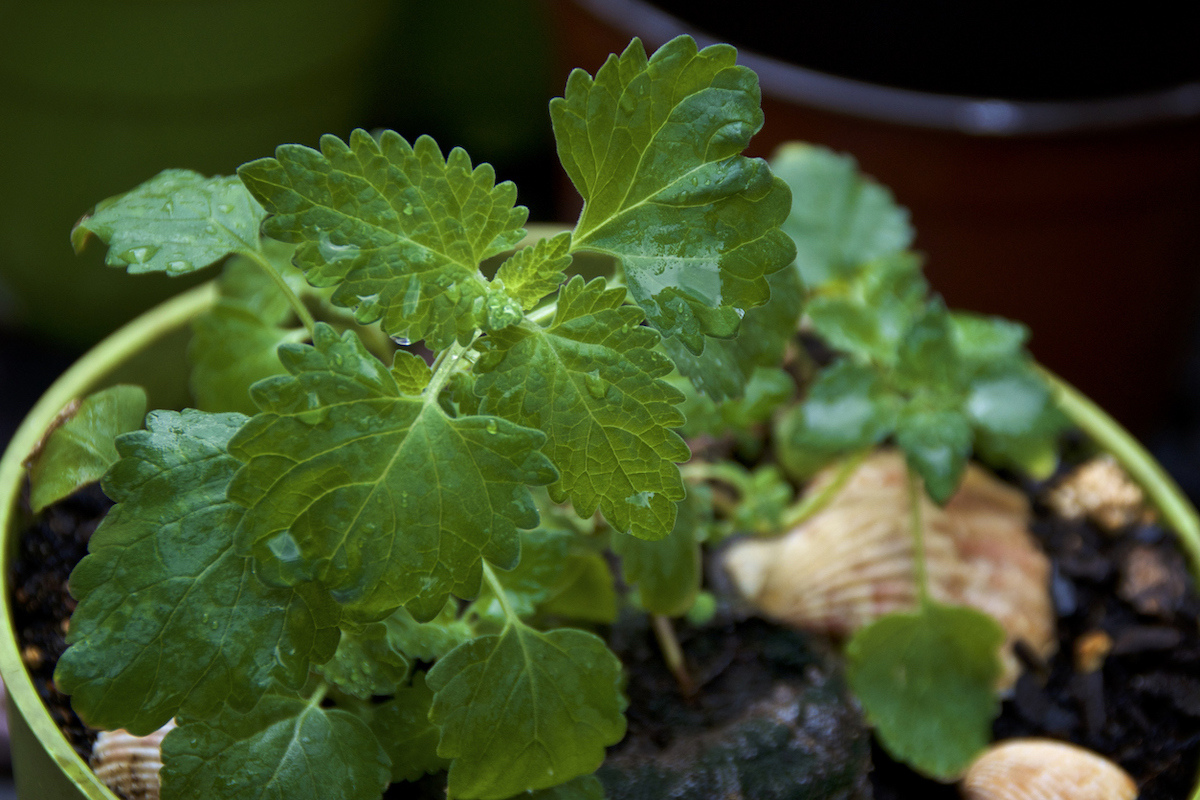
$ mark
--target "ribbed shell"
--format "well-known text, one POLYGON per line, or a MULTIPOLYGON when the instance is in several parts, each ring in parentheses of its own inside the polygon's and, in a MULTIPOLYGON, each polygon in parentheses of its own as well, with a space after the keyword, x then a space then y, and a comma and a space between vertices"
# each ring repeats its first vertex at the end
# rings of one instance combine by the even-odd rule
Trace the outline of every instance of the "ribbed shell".
POLYGON ((1129 775, 1117 765, 1088 750, 1058 741, 1041 739, 1014 739, 995 745, 973 763, 963 780, 960 791, 966 800, 1133 800, 1138 794, 1137 786, 1129 775))
MULTIPOLYGON (((894 451, 882 451, 865 460, 833 501, 821 512, 781 538, 739 542, 727 552, 725 565, 742 593, 770 617, 798 627, 846 636, 886 613, 915 608, 917 601, 904 458, 894 451)), ((1012 643, 1020 637, 1045 657, 1055 649, 1054 617, 1049 594, 1049 563, 1028 533, 1029 507, 1024 495, 971 464, 958 491, 943 510, 924 498, 921 511, 931 596, 942 602, 971 606, 994 616, 1008 632, 1000 689, 1010 687, 1019 673, 1019 664, 1012 652, 1012 643)), ((832 478, 827 474, 816 478, 810 491, 817 491, 832 478)))
POLYGON ((166 734, 177 726, 172 719, 160 729, 144 737, 136 737, 121 729, 114 731, 104 731, 99 734, 94 745, 90 763, 96 775, 107 787, 124 800, 159 800, 159 772, 161 768, 161 743, 166 734))

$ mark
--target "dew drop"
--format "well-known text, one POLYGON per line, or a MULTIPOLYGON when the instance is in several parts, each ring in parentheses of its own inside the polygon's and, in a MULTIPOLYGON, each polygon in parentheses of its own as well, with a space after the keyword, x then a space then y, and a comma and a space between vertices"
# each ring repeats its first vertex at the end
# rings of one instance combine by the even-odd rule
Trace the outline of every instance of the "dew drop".
POLYGON ((492 419, 487 422, 485 427, 488 433, 492 434, 496 434, 498 431, 498 424, 496 420, 492 419))
POLYGON ((584 384, 589 394, 596 399, 603 399, 607 392, 608 387, 606 381, 600 377, 598 370, 594 370, 584 375, 584 384))
POLYGON ((406 203, 405 208, 404 206, 403 213, 407 216, 412 216, 414 209, 412 203, 406 203))
POLYGON ((412 340, 404 336, 394 336, 390 338, 397 345, 402 347, 409 346, 412 342, 412 340))
POLYGON ((217 205, 217 209, 220 213, 227 214, 233 213, 234 209, 233 205, 226 203, 217 205))

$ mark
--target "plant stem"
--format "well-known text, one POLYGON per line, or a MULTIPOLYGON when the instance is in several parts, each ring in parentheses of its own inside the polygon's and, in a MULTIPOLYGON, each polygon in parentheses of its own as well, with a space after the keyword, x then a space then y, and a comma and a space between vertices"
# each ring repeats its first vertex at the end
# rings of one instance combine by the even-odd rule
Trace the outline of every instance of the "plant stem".
POLYGON ((315 321, 311 313, 304 304, 300 297, 294 292, 281 275, 274 267, 261 253, 249 252, 243 253, 260 266, 275 284, 283 294, 302 323, 307 330, 310 337, 315 335, 315 321))
POLYGON ((1051 386, 1060 408, 1076 426, 1114 456, 1134 481, 1142 487, 1168 524, 1183 541, 1190 554, 1194 573, 1200 577, 1200 516, 1176 483, 1141 444, 1116 421, 1093 402, 1065 381, 1038 364, 1039 371, 1051 386))
POLYGON ((510 604, 505 590, 499 581, 487 560, 481 560, 484 577, 490 587, 498 600, 509 624, 519 622, 519 618, 513 610, 510 604))
POLYGON ((445 350, 440 353, 435 362, 431 379, 424 392, 426 405, 436 401, 449 379, 458 368, 464 354, 470 350, 479 335, 478 331, 468 344, 462 345, 455 341, 445 350))
POLYGON ((785 509, 782 516, 782 528, 789 529, 796 527, 824 509, 841 490, 871 451, 865 449, 847 457, 840 463, 832 480, 816 494, 807 496, 785 509))
POLYGON ((321 703, 329 689, 329 684, 323 681, 322 681, 309 700, 308 703, 309 708, 315 708, 321 703))
POLYGON ((914 575, 919 595, 919 600, 922 607, 926 606, 929 600, 924 533, 921 512, 921 502, 923 498, 923 487, 918 475, 906 465, 910 519, 910 525, 913 543, 914 575))
POLYGON ((694 482, 700 482, 708 480, 717 480, 733 486, 740 494, 745 494, 750 485, 750 476, 743 468, 727 462, 712 462, 696 461, 683 465, 680 469, 682 477, 686 480, 694 482))
POLYGON ((681 691, 686 698, 695 695, 696 687, 687 670, 683 653, 676 636, 670 618, 657 614, 651 614, 653 628, 665 661, 680 687, 681 691))

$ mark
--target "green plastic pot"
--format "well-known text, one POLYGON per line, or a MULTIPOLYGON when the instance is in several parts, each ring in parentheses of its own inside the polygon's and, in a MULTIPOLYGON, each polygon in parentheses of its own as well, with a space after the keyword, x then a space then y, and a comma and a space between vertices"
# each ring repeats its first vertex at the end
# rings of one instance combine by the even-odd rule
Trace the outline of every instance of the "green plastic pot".
MULTIPOLYGON (((17 547, 16 536, 27 520, 19 505, 25 478, 24 462, 60 410, 69 402, 116 383, 137 383, 147 388, 150 408, 181 408, 189 404, 186 351, 192 319, 212 306, 217 298, 215 284, 208 283, 187 291, 137 318, 97 345, 56 381, 27 416, 0 461, 0 565, 6 580, 0 599, 8 625, 0 636, 0 673, 9 690, 8 713, 14 774, 20 797, 41 800, 118 800, 99 781, 63 736, 42 703, 21 660, 12 622, 7 579, 17 547)), ((1117 458, 1136 481, 1142 485, 1168 525, 1176 531, 1196 571, 1200 573, 1200 516, 1178 487, 1137 441, 1095 404, 1048 372, 1062 407, 1083 431, 1117 458)), ((1196 788, 1191 800, 1200 800, 1200 788, 1196 788)))
POLYGON ((168 167, 190 168, 206 174, 229 174, 245 161, 271 154, 279 142, 297 142, 313 146, 324 132, 346 135, 362 118, 379 41, 391 3, 385 0, 330 5, 319 0, 243 0, 239 2, 127 0, 102 3, 68 0, 54 3, 18 2, 4 5, 5 44, 0 50, 0 150, 8 155, 0 172, 5 187, 0 203, 0 324, 25 327, 43 336, 79 346, 90 345, 142 311, 186 287, 190 281, 157 275, 131 283, 117 270, 104 268, 102 247, 75 258, 67 235, 73 223, 100 199, 123 192, 168 167))

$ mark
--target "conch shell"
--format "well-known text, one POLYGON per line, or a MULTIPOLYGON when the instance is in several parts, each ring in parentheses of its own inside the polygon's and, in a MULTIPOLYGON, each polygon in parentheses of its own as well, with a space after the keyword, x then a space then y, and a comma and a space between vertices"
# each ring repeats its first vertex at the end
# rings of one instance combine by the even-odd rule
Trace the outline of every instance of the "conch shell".
POLYGON ((123 729, 101 732, 95 742, 90 762, 93 770, 97 776, 107 787, 124 800, 159 800, 159 772, 162 766, 161 743, 166 734, 177 726, 173 719, 160 729, 144 737, 133 736, 123 729))
MULTIPOLYGON (((865 460, 826 508, 781 538, 737 542, 726 554, 725 565, 741 592, 769 617, 800 628, 846 636, 888 612, 916 609, 917 601, 906 468, 902 454, 882 450, 865 460)), ((1049 562, 1028 533, 1029 505, 1023 494, 971 464, 958 491, 942 509, 923 497, 921 510, 930 596, 947 604, 969 606, 994 616, 1008 634, 1002 653, 1003 671, 998 688, 1008 689, 1021 670, 1011 646, 1019 638, 1044 657, 1056 649, 1053 609, 1049 595, 1049 562)), ((809 491, 817 492, 833 478, 828 471, 815 479, 809 491)))
POLYGON ((1065 800, 1133 800, 1138 794, 1137 786, 1131 777, 1117 765, 1090 751, 1067 743, 1044 739, 1012 739, 993 746, 975 761, 963 779, 961 790, 965 800, 1043 800, 1047 798, 1061 798, 1065 800))

